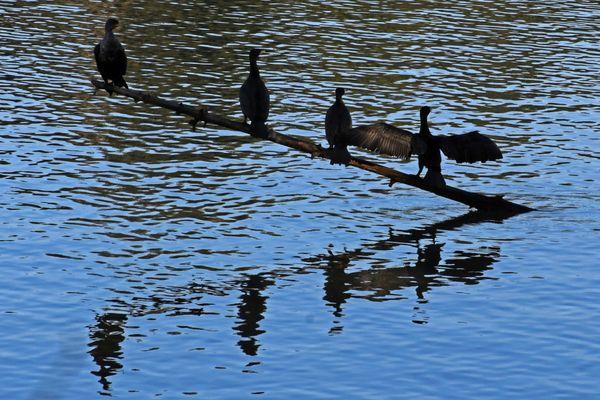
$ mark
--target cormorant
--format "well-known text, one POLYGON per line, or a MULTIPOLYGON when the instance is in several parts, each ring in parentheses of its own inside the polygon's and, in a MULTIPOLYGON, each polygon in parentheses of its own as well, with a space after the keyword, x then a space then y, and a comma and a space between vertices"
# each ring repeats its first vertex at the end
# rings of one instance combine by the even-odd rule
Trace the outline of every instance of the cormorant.
POLYGON ((348 164, 350 156, 347 150, 347 145, 345 135, 352 127, 352 123, 351 116, 343 101, 342 97, 346 91, 342 88, 337 88, 335 92, 336 96, 336 100, 326 113, 325 126, 326 138, 329 144, 329 151, 333 150, 332 159, 331 163, 339 163, 348 164))
POLYGON ((260 49, 252 49, 249 54, 250 64, 250 71, 249 76, 240 88, 240 96, 239 94, 241 108, 244 115, 244 123, 247 123, 247 119, 251 119, 250 132, 253 135, 264 138, 268 137, 268 130, 265 124, 268 118, 270 103, 269 93, 260 75, 259 69, 257 65, 257 60, 261 51, 260 49))
POLYGON ((445 135, 433 136, 429 129, 427 118, 431 110, 427 105, 420 109, 420 131, 416 135, 388 124, 380 123, 353 128, 345 135, 347 144, 353 145, 384 154, 409 159, 412 154, 418 154, 419 169, 416 175, 419 176, 422 171, 423 167, 427 167, 427 173, 424 180, 434 186, 445 187, 445 182, 441 172, 441 158, 440 149, 448 158, 460 163, 466 162, 470 163, 501 159, 502 153, 494 141, 476 131, 458 135, 445 135))
MULTIPOLYGON (((114 86, 129 88, 123 77, 126 73, 127 67, 127 58, 124 50, 121 44, 112 31, 119 25, 118 19, 111 17, 107 19, 105 26, 105 37, 94 47, 94 52, 97 68, 106 84, 110 80, 114 86)), ((107 90, 111 96, 113 91, 107 90)))

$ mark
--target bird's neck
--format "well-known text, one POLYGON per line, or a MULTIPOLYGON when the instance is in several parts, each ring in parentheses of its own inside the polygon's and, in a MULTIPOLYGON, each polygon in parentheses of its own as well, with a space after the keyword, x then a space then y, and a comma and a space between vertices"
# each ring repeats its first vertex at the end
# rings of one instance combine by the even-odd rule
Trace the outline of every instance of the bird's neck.
POLYGON ((105 37, 108 38, 114 38, 114 34, 112 29, 105 29, 105 37))
POLYGON ((335 103, 337 104, 341 104, 343 105, 344 103, 342 97, 343 96, 336 96, 336 100, 335 103))
POLYGON ((428 124, 426 115, 421 115, 420 122, 420 134, 426 136, 430 136, 431 134, 428 124))
POLYGON ((257 63, 255 60, 251 60, 253 61, 250 61, 250 75, 255 76, 260 76, 259 67, 258 69, 257 63))

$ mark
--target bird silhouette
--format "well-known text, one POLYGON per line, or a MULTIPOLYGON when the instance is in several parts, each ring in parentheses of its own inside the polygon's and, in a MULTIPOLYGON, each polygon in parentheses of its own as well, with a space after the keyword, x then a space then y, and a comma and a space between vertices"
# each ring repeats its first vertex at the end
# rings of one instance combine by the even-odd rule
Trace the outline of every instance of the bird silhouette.
POLYGON ((465 163, 484 162, 503 158, 502 153, 494 141, 476 131, 457 135, 432 135, 429 128, 427 118, 431 111, 430 107, 426 106, 420 108, 420 129, 418 134, 383 123, 360 126, 350 129, 344 135, 344 140, 347 145, 352 145, 383 154, 408 159, 414 154, 418 154, 419 169, 416 175, 419 176, 425 166, 427 170, 424 180, 433 186, 442 187, 446 186, 441 170, 441 152, 458 163, 465 163))
POLYGON ((260 72, 257 63, 258 58, 261 52, 261 49, 252 49, 249 54, 250 64, 250 72, 248 77, 241 87, 239 96, 241 108, 244 115, 244 123, 247 123, 247 119, 251 119, 250 132, 252 135, 264 138, 268 137, 268 129, 265 124, 268 118, 270 105, 269 93, 263 81, 260 76, 260 72))
POLYGON ((344 88, 337 88, 335 92, 336 99, 332 106, 327 110, 325 121, 325 126, 326 138, 328 142, 330 151, 332 151, 331 162, 332 164, 336 163, 345 164, 349 163, 350 155, 347 150, 345 135, 352 127, 352 120, 349 112, 343 101, 342 97, 345 93, 344 88))
MULTIPOLYGON (((109 84, 109 80, 115 86, 129 88, 123 77, 126 73, 127 67, 127 58, 123 47, 115 35, 113 31, 119 24, 118 19, 111 17, 107 19, 105 26, 105 35, 101 41, 94 47, 94 54, 97 68, 106 84, 109 84)), ((107 89, 111 96, 113 91, 107 89)))

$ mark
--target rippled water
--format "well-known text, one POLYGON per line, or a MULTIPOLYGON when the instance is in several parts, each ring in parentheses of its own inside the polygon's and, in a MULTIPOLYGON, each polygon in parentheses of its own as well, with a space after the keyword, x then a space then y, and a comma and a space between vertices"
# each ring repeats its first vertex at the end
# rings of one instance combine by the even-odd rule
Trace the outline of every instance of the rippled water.
MULTIPOLYGON (((80 2, 0 2, 0 266, 0 398, 9 399, 153 398, 407 398, 595 398, 600 374, 599 235, 600 52, 597 46, 600 10, 596 1, 532 2, 300 2, 80 2), (503 220, 470 213, 462 206, 409 187, 394 186, 364 171, 328 164, 280 146, 212 127, 191 132, 186 118, 118 96, 94 95, 88 79, 97 75, 92 54, 108 14, 121 18, 120 36, 130 60, 127 78, 130 86, 182 101, 212 105, 225 115, 241 118, 236 94, 246 75, 247 50, 258 45, 264 49, 260 64, 272 97, 271 123, 278 131, 324 142, 323 119, 337 85, 347 87, 346 101, 356 124, 380 120, 415 130, 420 104, 432 105, 432 132, 461 133, 476 128, 497 140, 505 155, 503 162, 469 166, 444 163, 448 183, 470 190, 498 194, 540 210, 503 220)), ((418 166, 380 157, 380 161, 412 174, 418 166)))

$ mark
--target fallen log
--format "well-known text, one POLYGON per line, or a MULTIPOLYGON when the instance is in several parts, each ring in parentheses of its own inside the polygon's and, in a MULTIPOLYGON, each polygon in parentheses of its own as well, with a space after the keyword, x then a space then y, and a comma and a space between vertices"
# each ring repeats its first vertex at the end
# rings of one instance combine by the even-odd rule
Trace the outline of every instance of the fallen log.
MULTIPOLYGON (((505 200, 502 195, 486 195, 467 191, 449 186, 442 187, 434 187, 414 175, 408 174, 356 157, 351 157, 349 165, 378 174, 389 179, 390 187, 395 183, 401 183, 412 186, 461 203, 478 210, 506 214, 515 214, 533 211, 532 208, 505 200)), ((92 78, 91 82, 96 89, 109 89, 114 92, 131 98, 135 101, 154 105, 174 111, 179 114, 184 114, 192 117, 191 123, 194 129, 201 120, 205 124, 209 123, 233 130, 239 131, 250 134, 250 125, 237 121, 232 120, 214 113, 209 107, 203 106, 195 107, 171 100, 164 99, 150 93, 108 85, 101 81, 92 78)), ((269 128, 269 137, 262 140, 268 140, 309 154, 313 157, 323 158, 331 160, 331 155, 329 151, 321 146, 307 139, 294 137, 278 133, 269 128)))

